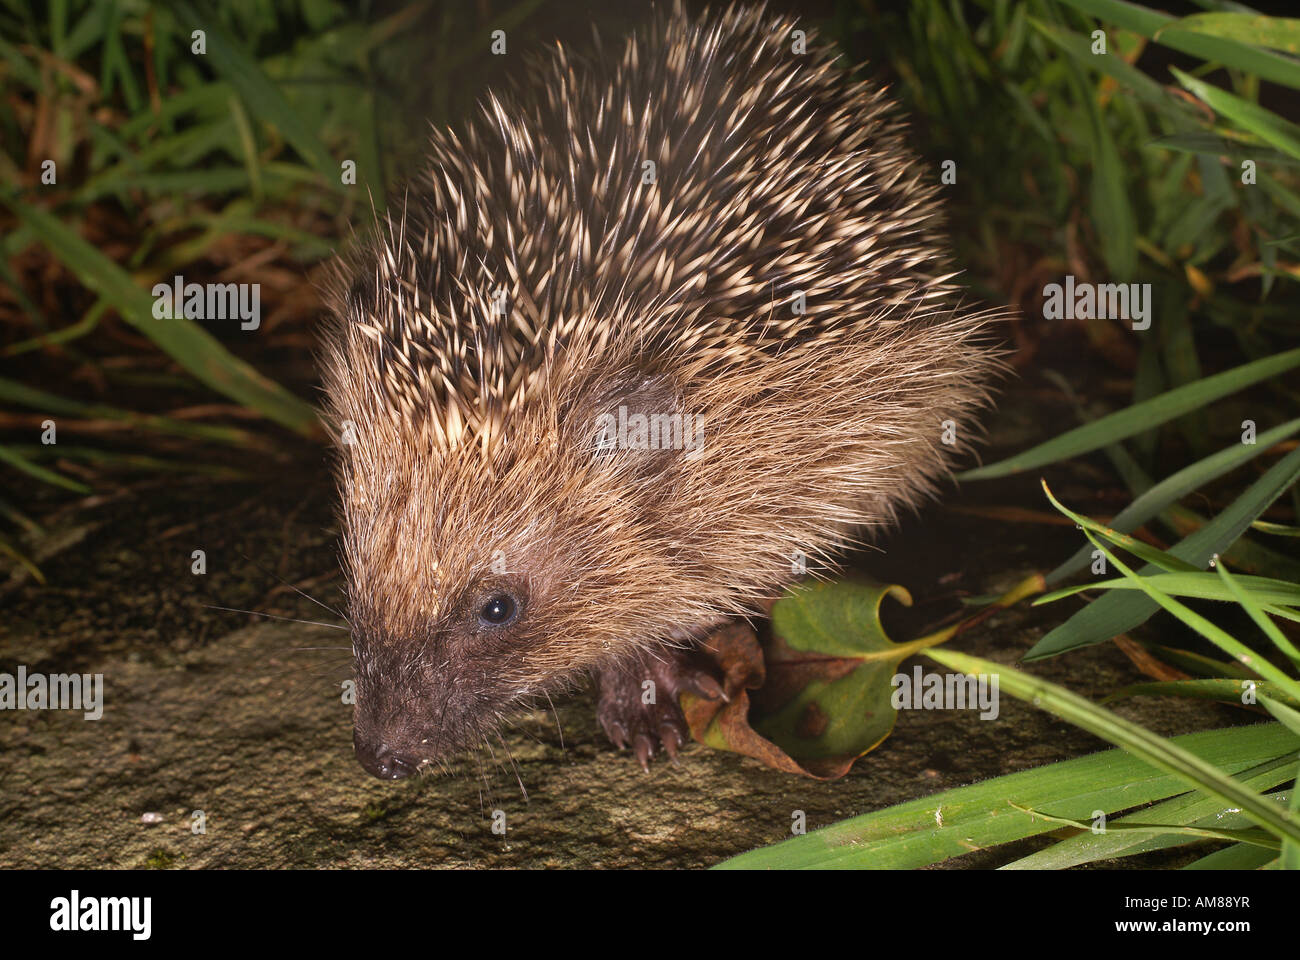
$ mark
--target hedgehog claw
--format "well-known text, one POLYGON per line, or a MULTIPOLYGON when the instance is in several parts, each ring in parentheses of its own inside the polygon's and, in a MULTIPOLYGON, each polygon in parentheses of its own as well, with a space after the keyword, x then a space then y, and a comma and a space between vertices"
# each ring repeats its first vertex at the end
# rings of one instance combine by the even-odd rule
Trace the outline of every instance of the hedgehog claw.
POLYGON ((662 724, 660 728, 660 738, 665 752, 671 762, 675 765, 679 765, 678 752, 683 743, 681 734, 676 727, 670 724, 662 724))
POLYGON ((726 699, 721 686, 699 663, 698 654, 674 648, 660 648, 634 660, 610 667, 599 674, 597 717, 611 742, 621 750, 630 746, 639 765, 648 772, 650 759, 661 745, 672 764, 679 764, 678 754, 689 739, 689 731, 678 703, 678 695, 685 690, 709 699, 726 699), (652 690, 654 695, 647 699, 646 694, 652 690))
POLYGON ((612 720, 607 730, 607 734, 616 747, 620 749, 626 748, 627 744, 627 733, 622 724, 612 720))
POLYGON ((651 738, 646 734, 642 733, 637 735, 634 751, 638 762, 645 773, 649 774, 649 759, 653 754, 655 750, 654 744, 651 738))
POLYGON ((725 703, 729 703, 730 701, 723 688, 714 677, 703 671, 694 671, 688 677, 685 684, 685 688, 707 700, 721 700, 725 703))

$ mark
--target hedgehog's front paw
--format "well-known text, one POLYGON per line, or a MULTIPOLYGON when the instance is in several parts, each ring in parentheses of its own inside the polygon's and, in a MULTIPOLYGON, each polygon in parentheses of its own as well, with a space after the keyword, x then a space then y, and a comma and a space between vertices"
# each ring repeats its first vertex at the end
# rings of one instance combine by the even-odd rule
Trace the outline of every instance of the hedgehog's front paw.
POLYGON ((694 651, 662 647, 646 653, 640 658, 609 667, 599 673, 597 717, 610 740, 619 748, 631 746, 641 767, 648 772, 650 757, 660 744, 675 763, 678 750, 689 739, 689 731, 678 702, 679 693, 687 691, 709 699, 725 699, 725 694, 701 655, 694 651))

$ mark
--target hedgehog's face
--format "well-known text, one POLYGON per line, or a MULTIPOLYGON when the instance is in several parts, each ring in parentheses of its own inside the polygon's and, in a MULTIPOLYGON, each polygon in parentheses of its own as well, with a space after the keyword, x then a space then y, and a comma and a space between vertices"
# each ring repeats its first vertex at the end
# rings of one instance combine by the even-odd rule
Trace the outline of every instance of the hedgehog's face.
POLYGON ((515 703, 541 695, 549 685, 534 664, 534 656, 548 644, 546 618, 538 612, 547 603, 545 584, 522 572, 496 573, 489 567, 464 577, 459 588, 445 587, 444 601, 421 622, 401 629, 354 618, 354 648, 358 676, 353 738, 358 759, 366 770, 380 778, 393 779, 410 775, 422 766, 480 742, 490 734, 515 703))
POLYGON ((481 742, 520 706, 540 703, 670 622, 681 622, 671 591, 682 560, 659 557, 646 543, 664 543, 655 519, 676 453, 593 450, 593 412, 588 405, 547 410, 532 424, 516 425, 513 436, 529 438, 526 449, 505 450, 488 463, 472 448, 421 459, 408 449, 388 460, 378 446, 343 463, 344 533, 356 667, 355 748, 364 769, 382 778, 398 778, 481 742))

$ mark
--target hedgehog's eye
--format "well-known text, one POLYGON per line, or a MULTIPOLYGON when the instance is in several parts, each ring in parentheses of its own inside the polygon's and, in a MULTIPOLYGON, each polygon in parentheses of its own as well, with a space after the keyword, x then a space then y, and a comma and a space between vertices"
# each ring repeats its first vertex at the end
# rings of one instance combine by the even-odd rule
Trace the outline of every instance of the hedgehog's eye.
POLYGON ((513 598, 505 594, 500 594, 492 597, 484 604, 479 613, 480 620, 485 624, 493 626, 501 626, 509 623, 516 617, 517 605, 513 598))

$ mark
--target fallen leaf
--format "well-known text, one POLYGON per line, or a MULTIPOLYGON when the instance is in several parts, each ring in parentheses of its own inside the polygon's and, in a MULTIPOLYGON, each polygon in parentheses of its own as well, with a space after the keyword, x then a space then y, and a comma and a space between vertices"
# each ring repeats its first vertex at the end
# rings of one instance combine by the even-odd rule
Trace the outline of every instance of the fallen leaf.
POLYGON ((892 679, 903 659, 952 635, 949 631, 900 645, 888 640, 880 621, 880 608, 887 595, 910 607, 912 599, 903 587, 860 581, 803 584, 791 589, 772 609, 772 637, 765 651, 748 623, 729 624, 709 637, 705 646, 723 675, 727 703, 683 694, 680 700, 694 739, 704 744, 755 758, 773 768, 818 779, 834 779, 845 775, 857 759, 881 743, 892 730, 897 716, 892 704, 892 679))

